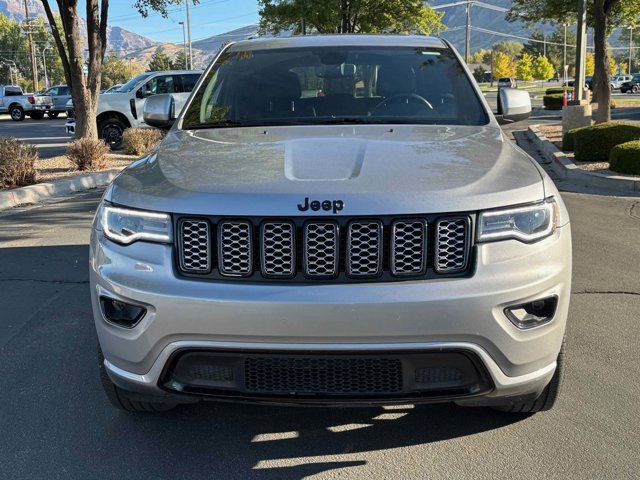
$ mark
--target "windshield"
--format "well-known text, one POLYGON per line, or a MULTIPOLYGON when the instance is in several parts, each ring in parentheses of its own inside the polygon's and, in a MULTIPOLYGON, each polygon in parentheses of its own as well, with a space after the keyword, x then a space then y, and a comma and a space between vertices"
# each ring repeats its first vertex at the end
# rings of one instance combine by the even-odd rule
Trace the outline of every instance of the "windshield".
POLYGON ((143 73, 133 78, 118 88, 117 92, 120 93, 129 92, 133 90, 140 82, 148 78, 152 73, 143 73))
POLYGON ((464 125, 485 125, 488 121, 487 115, 461 64, 449 49, 413 47, 346 47, 307 47, 226 52, 220 57, 195 95, 184 117, 183 128, 188 129, 229 126, 361 123, 464 125))

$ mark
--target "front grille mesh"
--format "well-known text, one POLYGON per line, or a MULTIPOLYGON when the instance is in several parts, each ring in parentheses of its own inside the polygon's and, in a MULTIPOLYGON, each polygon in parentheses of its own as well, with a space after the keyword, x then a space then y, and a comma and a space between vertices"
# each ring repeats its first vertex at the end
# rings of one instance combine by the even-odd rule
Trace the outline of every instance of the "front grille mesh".
POLYGON ((359 277, 376 276, 381 273, 382 249, 382 224, 377 221, 358 221, 352 222, 349 226, 347 240, 347 271, 350 276, 359 277))
POLYGON ((425 269, 426 251, 426 223, 422 220, 410 220, 406 221, 397 221, 393 223, 392 240, 392 272, 396 275, 419 275, 423 273, 425 269))
POLYGON ((237 221, 239 222, 222 222, 219 228, 219 267, 220 271, 223 275, 236 276, 246 276, 252 273, 252 226, 247 222, 237 221))
POLYGON ((467 246, 468 238, 467 230, 468 226, 468 222, 466 218, 461 218, 457 219, 439 220, 436 225, 436 243, 435 270, 440 273, 452 273, 461 271, 466 269, 468 252, 467 246))
POLYGON ((194 273, 204 273, 210 271, 210 236, 209 225, 206 220, 195 220, 183 220, 180 224, 179 230, 180 234, 179 236, 181 245, 180 252, 180 266, 183 271, 194 273))
POLYGON ((262 225, 262 271, 265 276, 274 277, 287 277, 293 275, 295 271, 295 228, 293 224, 288 222, 267 222, 262 225))
POLYGON ((332 394, 336 395, 365 394, 389 394, 401 392, 403 388, 402 365, 400 359, 395 358, 321 357, 250 357, 245 360, 244 372, 246 389, 252 392, 278 394, 332 394))
POLYGON ((279 280, 304 278, 325 280, 337 278, 367 279, 396 277, 409 278, 422 277, 429 272, 441 275, 466 273, 470 270, 471 218, 458 215, 437 219, 428 225, 426 219, 412 218, 383 221, 376 219, 364 219, 336 221, 318 220, 300 221, 296 224, 293 220, 212 220, 201 218, 180 218, 177 223, 178 269, 186 274, 231 277, 260 277, 279 280))
POLYGON ((304 262, 304 274, 310 277, 332 277, 337 274, 338 266, 338 225, 334 223, 323 222, 323 223, 310 223, 305 224, 304 249, 305 249, 304 262))

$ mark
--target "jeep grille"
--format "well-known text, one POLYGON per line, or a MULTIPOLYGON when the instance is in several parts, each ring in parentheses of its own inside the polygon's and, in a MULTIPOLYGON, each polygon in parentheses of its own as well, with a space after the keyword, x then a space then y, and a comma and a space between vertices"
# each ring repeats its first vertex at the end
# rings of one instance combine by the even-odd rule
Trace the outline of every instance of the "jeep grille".
POLYGON ((301 218, 264 220, 260 219, 181 218, 177 218, 177 264, 179 272, 191 276, 199 276, 211 279, 242 278, 253 281, 268 279, 279 281, 324 281, 331 280, 348 282, 377 280, 388 281, 445 276, 463 276, 471 273, 472 218, 465 214, 445 217, 428 216, 412 218, 352 219, 340 217, 333 219, 309 219, 301 218))

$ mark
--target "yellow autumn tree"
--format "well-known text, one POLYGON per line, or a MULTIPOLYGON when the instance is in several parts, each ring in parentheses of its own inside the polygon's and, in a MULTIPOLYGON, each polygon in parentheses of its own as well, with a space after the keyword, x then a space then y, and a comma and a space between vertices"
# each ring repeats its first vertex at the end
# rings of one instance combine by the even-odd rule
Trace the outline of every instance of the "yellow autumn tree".
POLYGON ((516 70, 517 77, 522 80, 527 81, 533 80, 533 58, 529 53, 524 53, 520 59, 517 65, 516 70))
POLYGON ((512 77, 516 75, 516 68, 515 61, 511 57, 504 53, 499 51, 494 53, 492 75, 494 79, 498 79, 502 77, 512 77))
POLYGON ((612 75, 616 75, 618 66, 614 57, 613 56, 609 56, 609 74, 612 75))
POLYGON ((595 58, 594 54, 590 53, 587 53, 586 57, 585 66, 585 75, 589 76, 593 76, 594 75, 595 65, 595 58))

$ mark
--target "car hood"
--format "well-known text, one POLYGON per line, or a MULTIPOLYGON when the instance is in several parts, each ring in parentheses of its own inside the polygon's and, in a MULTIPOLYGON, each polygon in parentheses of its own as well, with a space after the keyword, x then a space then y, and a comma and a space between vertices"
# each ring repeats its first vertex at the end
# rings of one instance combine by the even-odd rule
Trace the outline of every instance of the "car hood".
POLYGON ((368 125, 364 126, 315 126, 230 128, 187 131, 173 129, 155 152, 135 163, 118 176, 105 197, 117 204, 145 209, 180 213, 234 215, 327 215, 333 212, 307 210, 302 213, 297 207, 306 200, 343 200, 343 215, 433 213, 484 209, 544 199, 544 190, 541 175, 528 156, 506 139, 499 127, 368 125))

